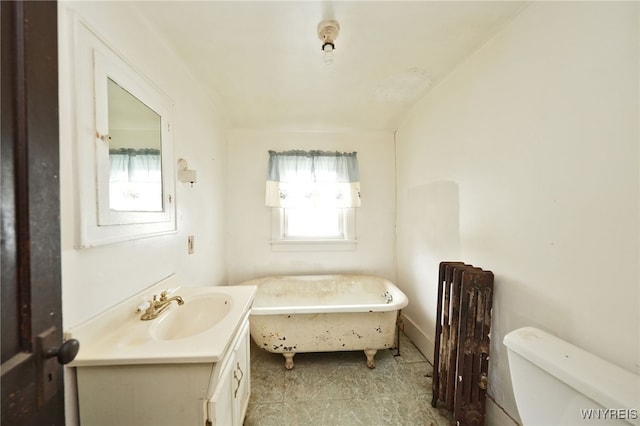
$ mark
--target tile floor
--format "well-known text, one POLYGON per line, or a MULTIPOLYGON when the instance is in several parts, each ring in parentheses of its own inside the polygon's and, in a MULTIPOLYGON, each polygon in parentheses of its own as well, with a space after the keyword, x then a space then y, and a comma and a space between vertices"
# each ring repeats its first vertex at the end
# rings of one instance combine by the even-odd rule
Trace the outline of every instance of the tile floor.
POLYGON ((357 425, 376 426, 396 425, 403 426, 449 426, 454 424, 448 411, 431 408, 432 366, 405 335, 401 334, 399 357, 396 350, 381 350, 376 355, 376 369, 367 369, 363 352, 347 352, 295 354, 295 369, 288 371, 284 369, 284 359, 282 355, 269 353, 261 350, 252 342, 251 353, 251 397, 244 426, 287 426, 302 425, 306 426, 325 425, 353 426, 357 425))

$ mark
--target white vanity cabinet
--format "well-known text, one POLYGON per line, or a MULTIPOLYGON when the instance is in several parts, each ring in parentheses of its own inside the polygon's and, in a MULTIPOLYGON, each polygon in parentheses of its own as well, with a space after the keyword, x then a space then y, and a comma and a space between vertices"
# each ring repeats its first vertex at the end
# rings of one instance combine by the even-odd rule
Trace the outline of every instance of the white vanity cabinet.
POLYGON ((81 341, 79 354, 70 365, 76 370, 80 424, 94 426, 146 426, 242 426, 248 405, 250 392, 250 344, 249 321, 250 309, 255 293, 255 286, 228 286, 210 288, 176 288, 174 292, 184 298, 184 306, 174 306, 160 317, 150 321, 141 321, 138 314, 132 314, 138 301, 137 297, 67 332, 67 338, 77 338, 81 341), (212 303, 212 309, 225 312, 224 317, 204 331, 200 331, 201 316, 195 315, 210 307, 212 303), (178 330, 173 334, 167 334, 164 320, 178 330), (192 331, 192 335, 183 337, 184 327, 192 331), (185 315, 193 312, 194 318, 185 315))
POLYGON ((222 365, 217 386, 208 406, 208 425, 217 426, 242 425, 248 405, 250 393, 250 343, 249 326, 247 320, 238 334, 236 342, 230 350, 229 358, 222 365))
POLYGON ((217 363, 201 363, 179 364, 91 366, 77 368, 80 419, 82 425, 103 426, 121 425, 152 426, 242 426, 249 399, 250 390, 249 335, 248 318, 246 318, 221 361, 217 363))

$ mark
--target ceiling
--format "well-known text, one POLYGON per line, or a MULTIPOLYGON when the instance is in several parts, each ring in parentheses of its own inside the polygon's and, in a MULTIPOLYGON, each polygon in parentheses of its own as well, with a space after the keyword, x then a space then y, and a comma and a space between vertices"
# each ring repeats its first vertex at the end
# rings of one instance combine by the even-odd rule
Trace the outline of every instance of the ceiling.
POLYGON ((142 16, 149 22, 184 61, 192 74, 225 112, 233 128, 325 131, 352 130, 395 130, 413 103, 494 35, 526 6, 527 2, 487 1, 346 1, 322 2, 301 1, 145 1, 134 4, 142 16), (322 19, 336 19, 341 27, 337 38, 334 64, 325 65, 316 26, 322 19))

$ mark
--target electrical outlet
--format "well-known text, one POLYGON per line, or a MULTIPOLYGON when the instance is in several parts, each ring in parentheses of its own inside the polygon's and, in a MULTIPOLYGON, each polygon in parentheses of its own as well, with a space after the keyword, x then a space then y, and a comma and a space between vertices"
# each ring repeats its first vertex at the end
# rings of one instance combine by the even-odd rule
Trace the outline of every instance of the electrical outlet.
POLYGON ((188 236, 188 254, 193 254, 194 252, 194 236, 192 235, 193 236, 188 236))

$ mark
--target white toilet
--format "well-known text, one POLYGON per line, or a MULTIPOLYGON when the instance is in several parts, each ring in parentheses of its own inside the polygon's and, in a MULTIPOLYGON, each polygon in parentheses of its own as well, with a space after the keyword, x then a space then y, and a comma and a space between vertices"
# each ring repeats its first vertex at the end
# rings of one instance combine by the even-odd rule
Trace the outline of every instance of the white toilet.
POLYGON ((640 425, 640 376, 619 367, 541 330, 531 327, 524 327, 511 332, 506 335, 503 342, 508 349, 509 366, 516 402, 521 419, 525 426, 534 425, 552 426, 559 425, 640 425))

